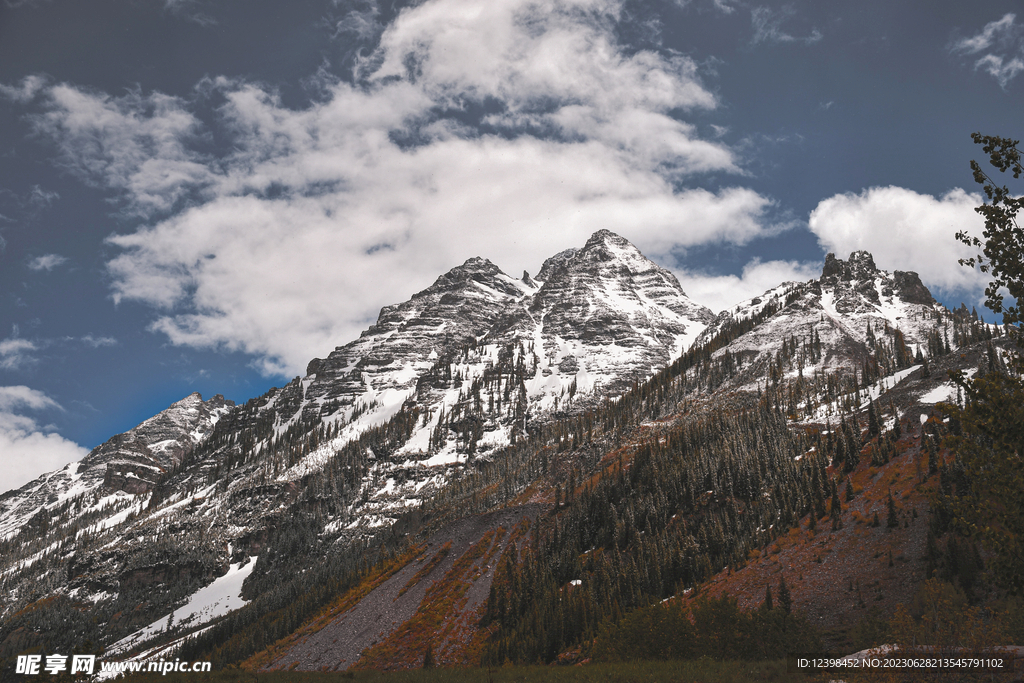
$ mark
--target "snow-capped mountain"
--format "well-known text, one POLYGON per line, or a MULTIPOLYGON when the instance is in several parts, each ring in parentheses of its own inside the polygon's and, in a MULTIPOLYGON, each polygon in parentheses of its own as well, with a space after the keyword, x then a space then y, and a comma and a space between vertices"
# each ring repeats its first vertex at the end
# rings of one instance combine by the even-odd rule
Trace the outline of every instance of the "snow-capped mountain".
POLYGON ((521 314, 509 326, 519 338, 534 340, 536 352, 544 351, 540 367, 564 375, 559 383, 549 382, 548 386, 562 388, 566 374, 575 379, 580 390, 588 390, 600 382, 614 394, 633 380, 642 380, 686 350, 713 318, 711 311, 686 297, 674 276, 645 258, 631 243, 605 230, 596 233, 581 250, 563 252, 545 263, 538 275, 543 284, 521 314))
MULTIPOLYGON (((487 259, 474 258, 453 269, 405 303, 383 308, 376 324, 355 341, 337 349, 324 360, 312 360, 302 381, 301 413, 350 417, 354 407, 372 407, 364 424, 390 416, 406 401, 414 398, 417 381, 443 356, 468 345, 497 348, 514 343, 524 343, 537 357, 537 371, 526 386, 529 398, 549 408, 553 397, 575 381, 581 394, 603 385, 602 395, 616 392, 636 380, 642 380, 683 352, 713 318, 710 310, 693 302, 684 293, 674 275, 645 258, 631 243, 605 229, 594 234, 582 249, 569 249, 545 261, 536 279, 525 273, 521 280, 508 276, 487 259)), ((281 418, 294 407, 299 414, 298 392, 285 391, 278 403, 281 418)))
POLYGON ((743 333, 714 350, 717 358, 727 357, 741 369, 730 385, 752 389, 770 379, 772 372, 768 365, 775 362, 775 371, 794 378, 837 370, 858 371, 868 357, 891 357, 899 365, 922 352, 924 356, 936 355, 929 347, 950 334, 948 311, 935 301, 916 273, 899 271, 891 273, 879 270, 868 252, 856 251, 845 261, 830 253, 826 257, 821 277, 807 282, 786 282, 720 313, 696 341, 696 345, 705 344, 729 329, 746 326, 743 333), (779 359, 785 341, 784 359, 779 359))
POLYGON ((255 419, 274 422, 277 435, 294 426, 326 424, 337 434, 274 478, 287 481, 315 471, 344 444, 396 415, 403 406, 416 406, 423 416, 398 452, 413 461, 430 465, 451 464, 511 442, 525 421, 620 393, 635 381, 643 381, 686 349, 713 318, 711 311, 687 298, 673 274, 648 260, 628 241, 604 229, 594 234, 582 248, 566 250, 546 261, 535 279, 525 272, 522 279, 511 278, 487 259, 473 258, 438 278, 435 283, 406 302, 382 309, 377 323, 352 342, 308 364, 306 377, 296 379, 265 402, 255 419), (464 416, 467 400, 480 422, 467 436, 456 438, 466 425, 452 419, 452 410, 464 416))
POLYGON ((323 533, 333 539, 352 539, 389 525, 478 458, 488 459, 542 422, 606 399, 651 376, 684 351, 714 317, 710 310, 689 300, 672 274, 647 259, 628 241, 608 231, 597 232, 579 249, 569 249, 547 260, 536 277, 511 278, 485 258, 470 258, 403 303, 383 308, 376 323, 357 339, 308 364, 306 375, 237 407, 218 396, 204 402, 197 393, 94 450, 86 459, 43 477, 0 499, 0 540, 8 544, 2 568, 8 611, 50 592, 95 601, 123 600, 140 586, 178 581, 205 581, 231 561, 259 554, 291 505, 326 507, 323 533), (167 569, 175 558, 197 558, 184 574, 167 569))
POLYGON ((198 393, 193 393, 128 431, 113 437, 93 450, 83 459, 54 472, 46 474, 18 489, 0 495, 0 538, 5 538, 18 531, 39 514, 36 524, 42 523, 50 511, 70 500, 88 493, 101 492, 105 494, 104 505, 116 500, 128 500, 135 494, 145 494, 184 460, 186 454, 208 438, 218 420, 235 406, 219 394, 205 402, 198 393))
MULTIPOLYGON (((537 448, 572 449, 580 437, 591 459, 603 454, 585 425, 603 413, 605 430, 622 428, 611 401, 672 364, 678 375, 661 374, 651 415, 670 414, 697 391, 714 410, 717 398, 772 387, 774 402, 788 391, 790 419, 829 420, 844 395, 846 411, 858 407, 868 382, 909 374, 915 358, 928 359, 975 340, 984 325, 970 325, 966 310, 954 313, 937 304, 915 273, 879 271, 867 252, 854 252, 846 262, 829 253, 820 278, 804 283, 785 283, 717 315, 687 297, 675 277, 616 234, 599 230, 582 248, 566 250, 545 261, 536 276, 510 277, 485 258, 471 258, 401 304, 384 307, 373 326, 326 357, 310 361, 305 375, 240 405, 193 395, 94 450, 87 458, 0 497, 0 580, 6 600, 0 609, 0 658, 36 645, 44 637, 23 606, 52 597, 55 613, 78 624, 77 638, 138 648, 200 602, 198 591, 229 571, 231 595, 217 595, 217 605, 242 605, 235 586, 246 577, 247 600, 315 566, 332 548, 353 547, 414 531, 436 501, 463 485, 479 510, 507 503, 535 483, 539 470, 513 466, 521 440, 537 448), (473 488, 473 475, 499 476, 503 484, 473 488), (91 604, 96 620, 78 620, 81 605, 91 604), (17 647, 2 645, 5 634, 18 631, 17 647)), ((189 628, 200 628, 222 610, 189 611, 189 628)), ((542 495, 533 505, 550 504, 542 495)))

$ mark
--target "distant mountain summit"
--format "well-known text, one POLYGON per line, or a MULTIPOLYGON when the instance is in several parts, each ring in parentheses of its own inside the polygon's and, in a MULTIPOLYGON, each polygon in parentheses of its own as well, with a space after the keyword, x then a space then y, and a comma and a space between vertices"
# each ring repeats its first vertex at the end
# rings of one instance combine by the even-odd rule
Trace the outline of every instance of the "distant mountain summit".
POLYGON ((216 422, 234 407, 234 403, 218 395, 205 402, 199 393, 193 393, 128 431, 113 437, 93 450, 81 460, 54 472, 45 474, 20 488, 0 495, 0 539, 9 536, 38 515, 40 524, 47 510, 78 496, 99 491, 146 494, 183 462, 187 454, 211 436, 216 422))
MULTIPOLYGON (((234 554, 257 551, 281 511, 307 497, 306 505, 327 505, 333 516, 326 530, 349 539, 391 524, 477 460, 485 460, 545 422, 593 406, 645 380, 681 354, 715 316, 687 297, 672 273, 656 265, 623 237, 602 229, 580 248, 565 250, 545 261, 536 277, 511 278, 487 258, 474 257, 455 267, 403 303, 383 307, 376 322, 356 339, 309 363, 306 375, 237 407, 219 395, 207 401, 195 393, 127 432, 113 437, 82 460, 0 496, 0 534, 30 555, 31 543, 13 540, 57 533, 67 545, 71 528, 89 529, 86 539, 116 527, 128 537, 160 534, 161 562, 176 552, 193 553, 196 542, 205 549, 200 577, 229 559, 210 560, 231 544, 234 554), (157 528, 169 523, 188 550, 153 529, 154 518, 141 513, 166 509, 157 528)), ((145 543, 136 550, 107 550, 88 561, 83 545, 66 588, 82 595, 114 595, 125 576, 141 576, 153 548, 145 543)), ((12 588, 15 604, 33 592, 28 574, 20 588, 12 588)))
POLYGON ((839 259, 832 253, 827 253, 819 284, 833 293, 832 300, 837 311, 843 314, 868 312, 894 302, 932 306, 937 303, 915 272, 894 271, 891 275, 877 268, 871 254, 865 251, 854 251, 847 262, 839 259))
MULTIPOLYGON (((849 432, 840 451, 855 466, 857 412, 901 381, 902 410, 948 397, 945 378, 926 374, 925 360, 942 356, 949 369, 965 358, 950 349, 991 341, 998 331, 964 310, 949 311, 937 303, 914 272, 882 272, 867 252, 826 257, 820 278, 782 284, 716 315, 687 296, 675 277, 619 235, 601 229, 580 248, 564 250, 545 261, 536 276, 511 277, 485 258, 470 258, 403 302, 382 308, 376 322, 357 338, 308 363, 305 375, 242 404, 193 394, 93 450, 85 459, 0 496, 0 577, 8 600, 0 605, 0 659, 33 649, 63 652, 84 641, 132 649, 162 639, 164 647, 175 648, 239 602, 238 589, 260 609, 288 614, 310 587, 358 573, 375 548, 431 526, 439 544, 395 576, 395 590, 364 608, 382 634, 399 626, 379 622, 379 611, 400 603, 410 619, 422 597, 397 602, 416 576, 457 566, 444 547, 467 548, 471 538, 450 521, 474 511, 493 513, 494 553, 526 533, 526 521, 589 490, 604 465, 618 473, 601 485, 609 492, 634 481, 632 467, 660 468, 650 454, 698 468, 681 481, 693 510, 721 502, 710 473, 727 474, 723 501, 741 490, 746 505, 771 495, 754 481, 772 471, 803 491, 809 460, 794 451, 758 474, 741 472, 702 447, 710 424, 751 407, 772 433, 784 434, 798 421, 811 430, 841 419, 849 432), (623 453, 648 454, 625 462, 623 453)), ((682 530, 699 519, 675 522, 656 472, 647 481, 658 485, 642 498, 595 509, 607 518, 553 527, 553 536, 589 529, 617 547, 647 547, 652 518, 682 530)), ((468 581, 475 582, 465 624, 477 624, 499 557, 482 553, 468 581)), ((695 530, 663 559, 671 564, 685 546, 690 566, 721 531, 695 530)), ((733 511, 707 519, 740 519, 762 533, 774 526, 733 511)), ((362 626, 351 650, 358 654, 378 640, 362 626)), ((590 539, 565 556, 570 563, 604 543, 590 539)), ((828 462, 812 448, 819 484, 828 462)), ((1001 357, 990 345, 984 352, 993 368, 1001 357)))
POLYGON ((779 352, 785 348, 784 372, 793 377, 844 369, 861 371, 868 357, 904 363, 922 352, 924 356, 934 355, 934 342, 949 331, 948 311, 935 301, 916 273, 900 271, 890 273, 877 268, 871 253, 855 250, 845 262, 830 252, 826 257, 820 278, 801 283, 786 282, 720 313, 695 343, 701 345, 745 323, 749 329, 715 350, 716 356, 730 355, 730 361, 744 368, 729 383, 752 389, 769 378, 772 364, 780 366, 779 352))
MULTIPOLYGON (((607 230, 601 230, 594 234, 582 249, 563 252, 545 263, 538 278, 544 282, 529 304, 527 317, 545 337, 545 352, 556 346, 555 339, 572 340, 596 351, 602 346, 613 345, 631 348, 648 347, 652 353, 642 360, 626 360, 619 368, 641 363, 651 366, 663 365, 686 349, 714 316, 709 309, 694 302, 686 296, 674 275, 645 258, 637 248, 623 238, 607 230)), ((612 361, 610 357, 603 359, 602 366, 612 361)))
MULTIPOLYGON (((545 413, 613 395, 646 378, 681 354, 715 316, 709 309, 690 300, 672 274, 646 258, 633 244, 608 230, 597 231, 581 249, 568 249, 546 260, 536 278, 513 279, 486 258, 470 258, 403 303, 382 308, 377 322, 355 340, 334 350, 327 358, 311 360, 305 375, 263 400, 256 420, 273 421, 279 428, 324 423, 339 431, 332 448, 393 416, 402 406, 415 405, 428 414, 401 451, 418 459, 453 462, 468 452, 479 453, 509 443, 525 421, 541 418, 545 413), (482 425, 454 452, 443 454, 444 432, 453 431, 442 420, 466 401, 459 386, 478 380, 504 364, 504 377, 486 391, 502 395, 496 402, 488 397, 482 425)), ((293 464, 290 476, 303 476, 322 461, 323 453, 314 453, 307 462, 293 464)))

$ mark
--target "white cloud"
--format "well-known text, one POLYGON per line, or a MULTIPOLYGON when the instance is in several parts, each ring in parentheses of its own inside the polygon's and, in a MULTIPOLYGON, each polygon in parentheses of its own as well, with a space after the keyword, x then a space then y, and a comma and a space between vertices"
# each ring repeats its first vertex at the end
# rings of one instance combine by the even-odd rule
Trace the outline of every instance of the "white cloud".
MULTIPOLYGON (((340 20, 333 17, 325 20, 332 30, 332 37, 337 38, 343 35, 353 36, 360 40, 367 40, 374 38, 382 32, 384 27, 378 20, 380 12, 377 2, 372 0, 359 3, 363 7, 350 9, 340 20)), ((338 5, 337 0, 333 4, 338 5)))
POLYGON ((713 3, 714 7, 720 11, 726 14, 731 14, 735 11, 735 7, 730 5, 724 0, 714 0, 713 3))
POLYGON ((1004 61, 1004 57, 996 55, 990 54, 983 57, 976 62, 976 69, 981 68, 995 78, 1002 88, 1005 88, 1012 79, 1024 69, 1024 61, 1019 57, 1013 57, 1004 61))
POLYGON ((34 209, 39 210, 48 207, 60 197, 59 192, 43 190, 39 185, 34 185, 30 193, 27 203, 34 209))
POLYGON ((1001 19, 988 23, 979 34, 956 41, 951 47, 952 51, 967 54, 974 54, 989 49, 994 45, 1005 44, 1013 39, 1018 30, 1015 24, 1015 14, 1007 13, 1001 19))
POLYGON ((200 136, 201 122, 186 109, 186 103, 182 99, 156 93, 146 96, 136 89, 121 97, 89 92, 64 84, 59 84, 43 89, 45 112, 31 117, 36 131, 54 140, 58 145, 60 165, 86 182, 115 189, 127 200, 129 212, 144 216, 169 211, 190 192, 209 183, 212 174, 204 163, 210 160, 187 147, 200 136))
MULTIPOLYGON (((0 213, 0 223, 31 223, 60 198, 59 192, 45 190, 39 185, 33 185, 28 193, 20 195, 6 188, 0 188, 0 210, 10 212, 10 216, 0 213)), ((0 250, 2 250, 2 243, 0 243, 0 250)))
POLYGON ((221 198, 143 231, 113 240, 126 251, 110 264, 118 295, 169 307, 187 300, 194 304, 194 312, 165 315, 155 325, 175 343, 240 350, 266 358, 265 370, 297 373, 310 358, 356 336, 384 305, 403 300, 448 268, 474 255, 487 255, 512 274, 538 267, 541 259, 567 247, 581 245, 594 230, 606 228, 621 232, 653 255, 668 253, 675 244, 692 245, 720 239, 743 243, 761 233, 759 219, 768 202, 750 190, 670 192, 662 180, 645 175, 637 176, 616 164, 616 156, 600 146, 569 146, 534 139, 530 144, 487 137, 476 141, 455 140, 420 150, 414 160, 403 160, 397 149, 385 156, 382 169, 366 169, 360 193, 267 201, 254 196, 221 198))
POLYGON ((779 10, 775 10, 769 7, 756 7, 751 9, 751 20, 754 33, 752 40, 752 44, 767 43, 783 44, 788 43, 797 43, 812 44, 822 40, 823 34, 816 28, 812 28, 808 35, 801 37, 795 36, 785 31, 782 26, 783 22, 795 15, 795 11, 787 6, 779 10))
POLYGON ((63 409, 56 402, 43 393, 25 386, 0 386, 0 462, 3 468, 3 477, 0 483, 0 492, 17 488, 44 473, 57 469, 70 462, 79 460, 89 452, 84 448, 39 425, 37 420, 23 414, 27 411, 59 411, 63 409))
POLYGON ((205 28, 219 23, 214 18, 203 12, 194 10, 194 7, 200 4, 197 0, 163 0, 164 9, 174 15, 195 23, 205 28))
POLYGON ((717 313, 735 304, 759 295, 783 282, 792 281, 806 281, 820 276, 822 263, 804 263, 780 260, 763 262, 755 258, 744 266, 741 276, 731 275, 719 276, 677 269, 675 273, 687 295, 692 299, 706 306, 717 313))
POLYGON ((9 412, 22 409, 36 410, 53 409, 61 410, 58 403, 41 392, 22 385, 18 386, 0 386, 0 411, 9 412))
POLYGON ((98 348, 108 346, 114 346, 118 344, 117 339, 110 337, 98 337, 91 335, 88 335, 81 337, 80 341, 84 344, 92 348, 98 348))
POLYGON ((29 260, 28 265, 29 269, 36 271, 45 270, 49 271, 67 262, 67 258, 58 254, 45 254, 29 260))
POLYGON ((6 99, 23 104, 29 102, 34 99, 41 90, 47 85, 47 81, 44 77, 37 75, 31 75, 24 78, 19 86, 8 86, 0 83, 0 96, 6 99))
POLYGON ((35 362, 36 359, 30 353, 38 349, 33 342, 15 336, 10 338, 0 341, 0 370, 13 370, 18 369, 35 362))
POLYGON ((623 9, 619 0, 433 0, 406 8, 383 31, 377 51, 359 61, 357 84, 321 79, 323 99, 303 109, 291 109, 259 85, 217 78, 201 85, 208 95, 224 98, 216 122, 233 151, 215 160, 195 150, 209 133, 181 99, 135 92, 119 99, 62 85, 50 87, 36 128, 58 141, 64 164, 87 180, 122 192, 129 210, 150 218, 137 231, 109 238, 122 252, 109 263, 115 300, 141 300, 162 310, 153 327, 178 344, 239 350, 256 355, 264 372, 300 373, 309 359, 355 337, 375 317, 380 306, 402 300, 466 258, 485 255, 513 275, 566 247, 581 245, 594 230, 606 228, 619 232, 653 255, 708 242, 744 243, 783 228, 767 221, 771 200, 738 186, 714 192, 680 188, 697 174, 741 172, 734 151, 718 140, 705 140, 681 115, 718 106, 715 96, 702 85, 695 62, 681 55, 624 51, 614 36, 623 9), (485 105, 489 114, 477 123, 465 115, 471 105, 485 105))
POLYGON ((956 188, 937 198, 903 188, 890 186, 870 188, 859 194, 848 193, 834 196, 820 202, 810 215, 809 226, 825 249, 844 259, 853 251, 863 249, 871 252, 880 269, 917 271, 926 286, 949 292, 980 293, 986 280, 980 273, 958 265, 957 259, 972 255, 972 250, 955 240, 954 235, 961 230, 980 236, 983 228, 983 220, 973 209, 982 203, 981 196, 956 188))
POLYGON ((1024 69, 1024 28, 1015 23, 1015 14, 1007 13, 1001 19, 987 23, 980 33, 956 41, 949 47, 952 54, 977 55, 983 52, 988 52, 975 60, 975 70, 980 69, 988 73, 1005 89, 1009 82, 1024 69))

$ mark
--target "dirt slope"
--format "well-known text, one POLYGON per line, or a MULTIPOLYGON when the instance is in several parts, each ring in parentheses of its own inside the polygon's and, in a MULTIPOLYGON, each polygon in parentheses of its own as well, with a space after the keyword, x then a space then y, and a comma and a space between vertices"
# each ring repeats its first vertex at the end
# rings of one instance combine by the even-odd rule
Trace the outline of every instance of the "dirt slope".
POLYGON ((920 449, 920 425, 906 419, 907 431, 897 446, 899 455, 880 468, 863 461, 850 475, 856 494, 848 503, 843 495, 841 529, 832 531, 828 515, 816 521, 816 529, 810 529, 809 515, 802 520, 799 526, 759 551, 754 551, 743 568, 726 568, 700 590, 714 597, 729 592, 744 609, 755 609, 763 603, 767 585, 777 597, 780 579, 784 576, 792 596, 794 609, 802 610, 816 627, 831 633, 835 645, 841 646, 849 630, 875 606, 888 618, 896 604, 909 602, 921 581, 927 578, 925 554, 931 496, 938 483, 938 475, 927 476, 926 456, 920 449), (894 528, 887 528, 888 496, 892 493, 899 524, 894 528), (876 514, 880 525, 873 526, 876 514))
MULTIPOLYGON (((267 669, 312 670, 345 670, 357 664, 363 653, 382 645, 421 610, 431 588, 446 578, 453 569, 462 576, 469 575, 471 585, 459 601, 457 613, 448 617, 475 613, 488 594, 500 554, 511 538, 510 531, 524 520, 536 518, 546 506, 538 504, 528 504, 462 519, 449 525, 428 538, 425 549, 419 556, 371 591, 355 605, 320 629, 299 640, 273 661, 267 669), (456 563, 482 541, 487 547, 478 550, 473 562, 456 563)), ((422 663, 423 651, 418 651, 409 657, 422 663)), ((395 668, 405 668, 404 662, 394 661, 395 668)), ((378 649, 376 660, 382 654, 378 649)), ((411 660, 406 666, 416 664, 411 660)))

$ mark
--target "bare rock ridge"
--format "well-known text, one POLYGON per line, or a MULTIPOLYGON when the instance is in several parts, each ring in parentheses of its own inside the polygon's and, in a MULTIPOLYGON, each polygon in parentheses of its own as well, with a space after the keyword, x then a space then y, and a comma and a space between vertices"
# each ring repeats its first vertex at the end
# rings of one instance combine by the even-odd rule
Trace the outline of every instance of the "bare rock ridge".
MULTIPOLYGON (((867 252, 855 252, 845 261, 830 253, 817 280, 784 283, 717 315, 688 298, 676 278, 620 236, 601 229, 580 248, 564 250, 544 262, 536 276, 511 277, 485 258, 470 258, 403 302, 382 308, 376 322, 355 339, 308 363, 305 375, 242 404, 193 394, 93 450, 85 459, 0 496, 0 574, 9 598, 0 608, 0 643, 6 621, 37 600, 51 597, 93 604, 105 631, 95 637, 106 645, 133 633, 163 633, 160 622, 224 568, 248 566, 247 594, 322 560, 326 548, 353 547, 392 534, 415 533, 439 492, 456 488, 480 472, 505 467, 520 439, 589 418, 586 412, 640 384, 698 344, 715 350, 700 371, 722 378, 710 383, 686 374, 677 381, 711 401, 722 394, 753 396, 769 381, 784 384, 839 371, 863 373, 869 359, 900 357, 927 355, 947 331, 951 313, 936 303, 915 273, 880 271, 867 252), (184 577, 167 572, 169 565, 194 567, 184 577)), ((880 377, 892 376, 895 366, 876 369, 880 377)), ((522 492, 509 483, 507 502, 522 492)), ((814 420, 812 400, 801 408, 814 420)))
POLYGON ((281 421, 327 419, 348 424, 357 411, 382 419, 408 400, 427 407, 439 398, 417 385, 437 362, 468 345, 506 347, 522 342, 539 358, 539 373, 527 387, 529 397, 541 410, 553 407, 553 395, 562 393, 574 381, 581 398, 601 386, 601 393, 614 393, 646 377, 678 356, 713 318, 712 311, 688 299, 674 276, 642 255, 630 242, 605 229, 594 234, 581 249, 568 249, 545 261, 535 280, 526 274, 522 280, 510 277, 485 258, 471 258, 401 304, 383 307, 376 323, 350 343, 334 350, 326 359, 315 359, 307 366, 307 375, 283 390, 279 398, 268 405, 281 421))
POLYGON ((800 372, 807 375, 858 366, 875 352, 880 339, 890 348, 914 355, 922 349, 928 356, 929 340, 941 331, 944 308, 935 301, 916 273, 900 271, 891 273, 878 269, 871 254, 865 251, 854 251, 845 262, 830 252, 826 257, 820 278, 802 283, 786 282, 720 313, 695 343, 702 344, 743 320, 759 319, 756 327, 715 352, 718 357, 728 355, 746 369, 731 381, 736 386, 755 388, 758 381, 763 381, 783 342, 802 344, 808 351, 802 355, 800 372))
POLYGON ((441 276, 429 287, 414 294, 407 302, 382 308, 376 323, 360 335, 359 339, 336 349, 325 360, 314 359, 307 368, 308 387, 303 398, 308 411, 334 401, 350 404, 365 394, 368 386, 375 393, 407 390, 414 385, 420 371, 426 370, 439 355, 473 342, 485 335, 497 319, 522 301, 531 287, 506 275, 490 261, 480 258, 472 258, 441 276))
POLYGON ((205 402, 199 393, 193 393, 128 431, 117 435, 95 448, 80 461, 42 476, 20 488, 0 495, 0 538, 9 535, 28 519, 47 508, 61 503, 73 497, 98 490, 142 494, 150 492, 160 479, 182 463, 187 453, 206 440, 212 432, 217 421, 234 407, 234 403, 218 394, 205 402))
POLYGON ((830 287, 834 290, 837 309, 845 312, 851 306, 857 307, 862 300, 875 305, 881 304, 883 297, 898 297, 902 302, 931 306, 936 302, 915 272, 896 271, 890 275, 878 270, 874 263, 872 255, 865 251, 854 251, 847 262, 837 259, 833 253, 827 254, 820 281, 822 286, 830 287))
MULTIPOLYGON (((0 536, 14 545, 3 566, 31 559, 44 544, 44 532, 75 550, 75 584, 57 588, 90 600, 116 594, 125 571, 145 571, 157 537, 161 562, 173 554, 218 556, 233 548, 231 557, 259 553, 289 505, 326 506, 325 536, 340 543, 373 534, 400 519, 478 459, 488 460, 537 424, 602 401, 647 378, 685 350, 715 316, 688 298, 673 275, 644 257, 631 243, 609 231, 597 231, 582 248, 565 250, 545 261, 536 277, 513 278, 485 258, 470 258, 403 302, 383 307, 376 322, 356 339, 309 363, 306 375, 237 407, 219 395, 206 401, 194 393, 129 431, 112 437, 82 460, 0 497, 0 536), (117 551, 92 549, 94 538, 122 539, 117 551), (377 433, 397 417, 407 421, 401 428, 377 433)), ((49 563, 36 563, 10 585, 12 610, 39 593, 34 574, 49 563)))
POLYGON ((199 393, 195 392, 125 433, 114 437, 95 449, 81 461, 79 472, 83 474, 99 466, 104 467, 104 487, 131 493, 144 493, 152 490, 161 477, 180 465, 189 451, 208 438, 218 420, 235 405, 219 394, 205 402, 199 393))

